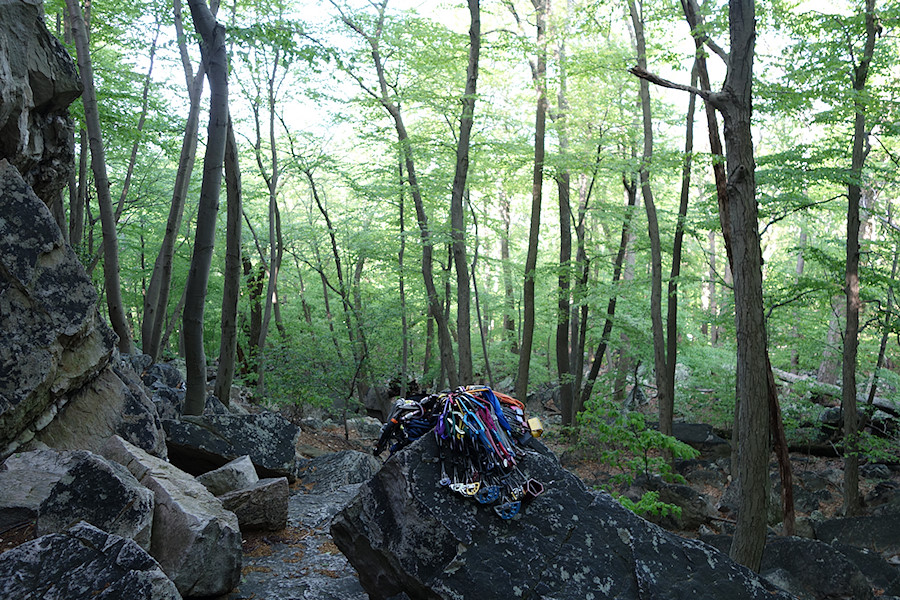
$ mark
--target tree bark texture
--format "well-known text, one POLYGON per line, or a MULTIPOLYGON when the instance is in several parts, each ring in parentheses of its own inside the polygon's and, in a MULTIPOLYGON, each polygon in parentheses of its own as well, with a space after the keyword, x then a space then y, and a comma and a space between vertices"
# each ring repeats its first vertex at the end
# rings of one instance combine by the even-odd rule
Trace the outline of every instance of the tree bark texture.
POLYGON ((142 340, 143 352, 158 360, 165 345, 161 343, 163 330, 166 323, 171 286, 175 241, 181 227, 186 199, 196 157, 200 114, 200 104, 205 78, 205 66, 201 63, 196 74, 193 74, 183 32, 181 4, 180 0, 174 0, 174 22, 179 42, 179 50, 182 57, 190 103, 168 217, 162 243, 157 256, 143 305, 142 340))
POLYGON ((206 358, 204 346, 204 312, 210 268, 215 240, 216 216, 218 211, 219 195, 222 180, 227 133, 228 107, 227 59, 225 49, 225 27, 216 21, 205 0, 188 0, 195 27, 201 38, 200 48, 210 85, 210 102, 207 146, 205 155, 193 252, 186 284, 186 298, 183 317, 187 387, 185 399, 185 414, 192 415, 202 414, 206 399, 206 358))
MULTIPOLYGON (((650 167, 653 156, 653 126, 650 102, 649 82, 641 77, 639 81, 639 89, 643 128, 643 152, 639 170, 639 174, 642 196, 648 221, 648 232, 651 250, 651 284, 650 303, 651 323, 654 353, 654 366, 659 412, 659 431, 666 435, 671 435, 674 410, 673 398, 669 395, 668 370, 666 358, 666 348, 665 333, 662 318, 662 255, 660 234, 655 204, 650 181, 650 167)), ((629 0, 629 8, 635 35, 638 67, 646 70, 647 66, 642 5, 639 6, 637 0, 629 0)))
POLYGON ((524 401, 527 397, 530 365, 535 324, 535 273, 537 261, 545 152, 546 108, 546 17, 548 0, 532 0, 536 13, 537 37, 537 66, 535 74, 535 83, 537 90, 537 104, 535 122, 534 162, 532 188, 532 199, 528 247, 525 265, 523 292, 523 319, 521 341, 515 389, 516 396, 524 401))
POLYGON ((230 403, 230 393, 235 371, 235 365, 237 342, 237 320, 241 278, 241 228, 242 209, 241 180, 237 146, 231 121, 229 116, 226 141, 226 151, 224 161, 227 201, 226 243, 225 267, 223 288, 221 334, 218 364, 215 386, 215 395, 227 407, 230 403))
MULTIPOLYGON (((575 380, 572 357, 574 345, 578 341, 570 334, 571 322, 572 235, 571 184, 571 174, 566 166, 562 166, 556 178, 558 193, 559 223, 560 233, 556 345, 555 349, 557 373, 560 390, 560 405, 563 425, 571 426, 575 424, 576 404, 574 400, 575 392, 575 380)), ((564 34, 557 48, 559 88, 557 94, 557 113, 555 119, 559 144, 559 154, 564 165, 569 146, 569 140, 567 127, 566 50, 564 34)))
POLYGON ((91 152, 91 165, 94 176, 102 228, 104 267, 104 285, 110 322, 114 331, 118 336, 118 347, 121 352, 128 354, 133 352, 132 338, 122 302, 119 267, 117 232, 113 209, 105 155, 105 149, 102 140, 98 106, 89 46, 85 23, 78 0, 66 0, 77 53, 79 70, 84 87, 82 98, 91 152))
POLYGON ((865 88, 876 39, 875 0, 866 0, 866 42, 859 64, 854 66, 853 94, 855 111, 850 183, 848 189, 847 233, 845 281, 846 307, 846 320, 842 361, 842 412, 844 423, 844 449, 843 510, 845 515, 852 516, 860 513, 858 438, 859 421, 856 397, 856 376, 860 306, 859 273, 860 251, 860 210, 862 171, 866 157, 866 102, 862 93, 865 88))
POLYGON ((761 252, 758 225, 758 207, 755 195, 755 167, 751 129, 752 99, 752 71, 755 49, 755 0, 729 0, 730 51, 725 82, 722 91, 710 95, 710 101, 723 116, 726 153, 728 215, 733 261, 737 358, 736 397, 740 407, 736 427, 739 431, 737 476, 740 482, 740 509, 730 552, 731 559, 759 572, 766 533, 766 484, 768 475, 769 423, 767 345, 762 290, 761 252))
POLYGON ((459 135, 456 152, 456 165, 452 187, 450 213, 453 254, 457 277, 457 337, 459 381, 463 384, 473 383, 473 373, 471 339, 471 308, 469 274, 467 259, 463 198, 465 190, 469 163, 469 149, 474 117, 480 48, 481 29, 479 0, 468 0, 470 19, 469 37, 470 41, 465 90, 462 100, 459 135))

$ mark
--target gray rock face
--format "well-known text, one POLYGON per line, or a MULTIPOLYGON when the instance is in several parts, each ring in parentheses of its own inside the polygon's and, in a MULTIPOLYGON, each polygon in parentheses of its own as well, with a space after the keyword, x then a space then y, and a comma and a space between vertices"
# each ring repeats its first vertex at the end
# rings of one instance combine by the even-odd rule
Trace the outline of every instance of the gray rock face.
MULTIPOLYGON (((869 600, 874 598, 873 586, 882 589, 886 586, 890 588, 892 584, 873 572, 877 581, 871 581, 855 562, 842 551, 820 541, 793 537, 773 537, 768 540, 763 554, 760 574, 769 581, 788 591, 801 600, 825 600, 835 598, 843 598, 857 600, 869 600)), ((704 539, 724 552, 728 551, 732 539, 727 536, 714 536, 704 539)), ((868 557, 866 563, 876 570, 879 562, 885 567, 889 566, 876 556, 868 557)))
POLYGON ((214 496, 220 496, 226 493, 249 487, 260 481, 249 455, 245 455, 230 462, 215 470, 197 476, 197 480, 209 490, 214 496))
POLYGON ((359 572, 360 582, 373 599, 389 598, 404 592, 411 598, 523 597, 583 600, 590 597, 692 599, 786 599, 790 597, 705 543, 675 536, 625 510, 607 494, 590 491, 578 478, 561 468, 549 452, 531 452, 522 462, 523 470, 546 485, 544 493, 531 501, 518 520, 501 520, 493 511, 438 486, 441 468, 430 459, 438 454, 433 436, 425 436, 410 447, 392 456, 370 482, 361 486, 358 496, 334 518, 331 528, 334 541, 359 572))
POLYGON ((79 521, 84 521, 109 533, 132 539, 145 550, 149 549, 153 515, 153 493, 139 484, 127 469, 116 463, 111 463, 102 457, 86 451, 60 452, 50 449, 12 455, 0 468, 0 505, 3 509, 1 514, 32 513, 36 518, 36 534, 60 533, 79 521))
POLYGON ((815 530, 816 538, 827 543, 833 543, 838 542, 861 548, 866 548, 882 553, 884 557, 890 559, 896 556, 900 556, 900 514, 894 513, 887 513, 875 516, 848 517, 828 520, 817 524, 815 530))
POLYGON ((180 600, 181 596, 155 560, 132 541, 105 532, 86 523, 79 523, 63 533, 49 534, 21 545, 0 555, 0 597, 10 600, 38 598, 45 600, 120 600, 124 598, 136 600, 180 600))
POLYGON ((289 497, 289 487, 286 477, 262 479, 249 487, 229 492, 219 497, 224 508, 235 513, 242 531, 262 530, 271 531, 283 530, 287 525, 289 497))
POLYGON ((186 471, 197 474, 217 468, 240 456, 249 455, 261 477, 278 477, 285 476, 293 481, 297 467, 297 445, 300 429, 279 415, 269 412, 249 415, 217 414, 186 417, 179 421, 163 420, 171 461, 186 471))
POLYGON ((49 424, 35 435, 35 441, 57 449, 87 449, 99 453, 110 436, 119 435, 131 443, 156 456, 167 457, 164 432, 153 405, 136 382, 130 380, 126 373, 109 365, 82 388, 68 397, 68 401, 49 424))
MULTIPOLYGON (((37 198, 13 166, 0 159, 0 459, 10 454, 50 420, 67 400, 66 394, 85 385, 107 366, 113 351, 115 336, 98 315, 96 290, 71 248, 67 246, 46 205, 37 198)), ((3 3, 0 10, 5 10, 11 3, 3 3)))
POLYGON ((713 430, 711 425, 706 424, 675 422, 673 425, 673 436, 677 439, 691 446, 701 452, 705 456, 722 457, 730 455, 730 443, 716 434, 713 430))
POLYGON ((67 107, 82 93, 82 85, 72 59, 63 47, 45 28, 42 1, 0 2, 0 43, 4 58, 0 83, 0 158, 8 158, 47 206, 60 203, 60 194, 74 165, 74 150, 70 138, 73 128, 67 107))
POLYGON ((145 486, 154 492, 156 502, 150 552, 184 596, 206 596, 226 593, 236 585, 240 577, 241 561, 241 537, 236 516, 223 508, 221 503, 191 476, 170 464, 149 454, 118 437, 112 437, 103 452, 105 456, 122 464, 145 486))
POLYGON ((305 486, 319 493, 333 491, 346 485, 366 482, 383 466, 379 459, 370 454, 351 450, 345 450, 338 452, 326 454, 306 462, 299 470, 299 476, 305 486))

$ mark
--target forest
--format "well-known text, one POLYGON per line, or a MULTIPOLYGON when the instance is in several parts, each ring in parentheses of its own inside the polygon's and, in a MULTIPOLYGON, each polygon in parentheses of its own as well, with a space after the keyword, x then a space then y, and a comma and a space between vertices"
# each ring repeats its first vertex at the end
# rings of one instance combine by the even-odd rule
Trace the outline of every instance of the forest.
MULTIPOLYGON (((846 512, 856 511, 853 479, 860 455, 898 456, 897 438, 876 438, 864 429, 876 398, 896 398, 900 377, 897 287, 900 230, 892 206, 900 188, 900 4, 883 0, 810 2, 611 0, 281 0, 88 2, 45 0, 46 23, 77 59, 86 91, 74 107, 76 169, 56 218, 99 289, 121 351, 187 361, 188 412, 203 410, 208 366, 217 365, 215 394, 226 403, 233 382, 251 389, 258 400, 310 409, 359 408, 371 390, 406 394, 482 382, 522 397, 551 390, 565 428, 591 427, 600 412, 647 394, 653 399, 661 432, 671 434, 673 421, 708 422, 729 430, 740 445, 737 475, 751 497, 768 459, 770 431, 777 449, 825 410, 812 393, 779 403, 776 376, 835 386, 843 409, 846 512)), ((732 553, 744 565, 759 561, 759 523, 739 524, 732 553)))

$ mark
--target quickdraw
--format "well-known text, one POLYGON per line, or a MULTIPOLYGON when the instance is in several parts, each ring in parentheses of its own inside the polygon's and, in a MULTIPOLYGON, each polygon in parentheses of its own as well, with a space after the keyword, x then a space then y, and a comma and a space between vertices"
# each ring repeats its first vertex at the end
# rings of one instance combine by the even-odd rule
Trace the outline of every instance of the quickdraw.
POLYGON ((522 511, 522 503, 543 494, 544 487, 540 482, 525 475, 518 466, 525 454, 522 444, 528 437, 541 434, 533 431, 525 417, 524 405, 516 399, 483 386, 467 386, 437 394, 397 400, 374 449, 375 456, 381 454, 393 438, 395 442, 390 448, 391 455, 432 430, 439 448, 436 462, 440 463, 439 485, 483 505, 493 505, 494 512, 503 520, 518 519, 522 511))

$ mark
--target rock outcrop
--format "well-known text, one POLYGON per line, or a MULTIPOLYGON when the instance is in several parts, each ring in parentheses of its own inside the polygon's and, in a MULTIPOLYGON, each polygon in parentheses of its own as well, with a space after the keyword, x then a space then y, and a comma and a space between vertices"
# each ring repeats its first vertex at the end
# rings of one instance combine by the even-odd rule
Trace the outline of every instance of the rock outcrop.
POLYGON ((259 474, 264 477, 287 477, 291 480, 295 479, 297 468, 297 446, 300 429, 276 413, 264 412, 250 415, 216 414, 184 417, 180 420, 163 420, 168 448, 171 461, 182 469, 195 475, 217 468, 238 457, 249 455, 259 474))
POLYGON ((131 540, 110 534, 82 521, 63 533, 49 534, 23 544, 0 555, 0 597, 7 599, 41 598, 48 600, 162 600, 181 600, 181 596, 155 560, 131 540))
POLYGON ((84 521, 109 533, 133 540, 149 551, 153 516, 153 493, 138 482, 127 469, 98 455, 85 451, 60 452, 48 449, 12 455, 0 467, 0 521, 13 525, 15 520, 36 519, 36 534, 61 533, 79 521, 84 521))
POLYGON ((236 585, 240 577, 241 561, 241 537, 236 516, 223 508, 221 503, 190 475, 126 442, 119 437, 113 437, 104 449, 105 456, 122 464, 145 486, 154 492, 156 501, 150 552, 173 581, 183 596, 207 596, 225 594, 236 585))
POLYGON ((435 438, 429 435, 390 458, 372 480, 362 486, 356 498, 336 516, 330 529, 336 544, 359 572, 360 582, 373 600, 403 594, 420 599, 486 597, 578 599, 593 597, 691 599, 786 599, 791 597, 703 542, 680 538, 632 514, 606 494, 589 490, 578 478, 563 469, 548 451, 531 451, 522 462, 523 471, 545 484, 545 492, 532 500, 518 520, 502 520, 491 510, 438 485, 441 475, 435 438))
POLYGON ((114 349, 115 337, 96 310, 97 292, 73 251, 65 242, 46 205, 37 198, 16 169, 5 160, 0 160, 0 460, 34 437, 34 432, 45 427, 69 400, 68 396, 85 386, 107 367, 114 349))
POLYGON ((61 44, 47 31, 44 21, 43 3, 39 0, 0 2, 0 53, 4 58, 0 63, 0 158, 8 159, 42 201, 52 208, 60 208, 60 195, 74 166, 73 126, 68 114, 68 106, 81 94, 83 87, 72 59, 61 44))

